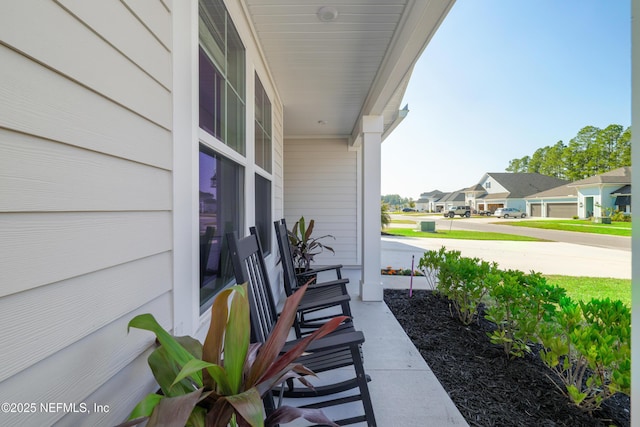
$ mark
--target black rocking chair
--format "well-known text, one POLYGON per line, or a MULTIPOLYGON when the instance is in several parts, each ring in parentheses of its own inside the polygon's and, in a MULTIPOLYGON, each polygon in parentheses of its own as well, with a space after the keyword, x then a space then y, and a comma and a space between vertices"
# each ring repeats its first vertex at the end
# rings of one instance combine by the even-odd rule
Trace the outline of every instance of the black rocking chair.
MULTIPOLYGON (((374 414, 367 383, 369 379, 365 373, 362 361, 361 348, 364 338, 362 332, 351 329, 332 333, 311 343, 307 350, 308 354, 296 360, 316 373, 331 371, 353 365, 355 377, 337 383, 316 387, 312 389, 305 386, 294 386, 294 380, 287 381, 287 389, 280 391, 281 396, 289 398, 319 398, 333 395, 358 388, 358 394, 346 393, 338 397, 327 399, 320 399, 316 402, 302 407, 307 408, 326 408, 361 401, 364 413, 335 421, 339 426, 365 422, 371 427, 376 425, 374 414)), ((239 240, 234 233, 228 233, 227 237, 237 283, 248 283, 252 334, 252 342, 265 342, 276 322, 278 314, 258 237, 254 233, 239 240)), ((288 341, 285 349, 296 344, 297 340, 288 341)), ((275 389, 273 394, 279 394, 275 389)))

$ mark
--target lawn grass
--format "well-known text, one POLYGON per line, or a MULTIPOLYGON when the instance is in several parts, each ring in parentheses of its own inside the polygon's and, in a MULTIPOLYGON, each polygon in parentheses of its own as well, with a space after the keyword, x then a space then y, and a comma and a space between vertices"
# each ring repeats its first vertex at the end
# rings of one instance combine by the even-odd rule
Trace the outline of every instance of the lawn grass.
POLYGON ((496 224, 534 228, 557 230, 579 232, 597 234, 624 236, 631 237, 631 222, 614 222, 611 224, 598 224, 588 220, 549 220, 537 221, 533 220, 527 221, 506 221, 496 222, 496 224))
POLYGON ((574 300, 580 300, 587 302, 594 298, 601 299, 609 298, 612 300, 620 300, 630 308, 631 306, 631 279, 626 279, 587 277, 566 276, 554 275, 544 275, 550 285, 557 285, 563 288, 567 291, 567 295, 574 300))
POLYGON ((413 229, 405 228, 387 228, 383 231, 390 235, 409 237, 432 238, 445 238, 452 239, 475 240, 492 240, 515 241, 546 241, 541 239, 525 236, 514 235, 503 233, 498 233, 479 231, 457 230, 445 231, 447 230, 439 230, 435 232, 427 232, 417 231, 413 229))

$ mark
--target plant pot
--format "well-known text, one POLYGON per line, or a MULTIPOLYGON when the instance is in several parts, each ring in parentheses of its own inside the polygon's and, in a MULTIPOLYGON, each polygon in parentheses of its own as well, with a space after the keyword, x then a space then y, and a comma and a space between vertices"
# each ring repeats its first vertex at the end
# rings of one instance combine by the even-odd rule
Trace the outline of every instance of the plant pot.
MULTIPOLYGON (((306 283, 311 279, 313 279, 312 283, 310 284, 315 284, 317 280, 317 274, 312 274, 314 275, 296 276, 298 286, 302 286, 306 283)), ((296 274, 302 273, 302 272, 306 271, 306 269, 300 268, 296 268, 296 274)))

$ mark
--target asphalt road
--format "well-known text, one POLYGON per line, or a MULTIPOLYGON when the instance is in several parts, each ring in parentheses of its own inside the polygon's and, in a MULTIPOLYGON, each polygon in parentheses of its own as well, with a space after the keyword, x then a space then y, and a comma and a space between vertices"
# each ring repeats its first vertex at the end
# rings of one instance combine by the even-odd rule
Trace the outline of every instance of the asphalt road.
POLYGON ((394 215, 395 218, 417 221, 428 220, 436 220, 436 229, 445 229, 466 230, 496 232, 533 237, 546 240, 590 246, 631 251, 631 237, 626 237, 553 230, 548 230, 522 227, 508 226, 509 222, 521 221, 524 219, 508 219, 492 217, 476 218, 461 218, 457 217, 453 219, 430 215, 422 217, 414 216, 410 216, 394 215))

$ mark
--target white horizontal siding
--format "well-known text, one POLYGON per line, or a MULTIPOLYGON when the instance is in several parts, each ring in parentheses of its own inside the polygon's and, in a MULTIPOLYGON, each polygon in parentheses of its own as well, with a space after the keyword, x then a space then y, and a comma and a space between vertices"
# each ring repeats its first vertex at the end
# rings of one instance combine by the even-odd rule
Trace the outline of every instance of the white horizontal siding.
POLYGON ((154 337, 148 332, 125 330, 134 314, 152 312, 165 327, 171 327, 173 319, 173 176, 171 15, 167 3, 157 0, 84 2, 79 0, 26 0, 0 4, 0 207, 0 325, 0 340, 6 347, 0 355, 0 401, 37 402, 96 403, 110 405, 110 413, 102 414, 0 414, 0 425, 50 425, 59 420, 60 425, 115 425, 123 420, 136 402, 154 387, 145 359, 154 337))
MULTIPOLYGON (((23 0, 19 2, 3 3, 0 15, 0 39, 5 44, 21 52, 52 69, 120 104, 167 129, 171 128, 171 93, 120 52, 115 49, 89 27, 54 2, 47 0, 23 0)), ((118 22, 112 22, 112 26, 118 28, 118 22)))
POLYGON ((273 133, 272 137, 273 145, 273 167, 274 189, 273 193, 274 207, 274 221, 281 219, 284 215, 284 168, 283 164, 284 160, 283 155, 284 146, 283 125, 283 114, 282 107, 278 102, 274 100, 272 106, 273 118, 273 133))
POLYGON ((171 291, 171 257, 168 252, 152 257, 45 286, 41 288, 15 294, 0 299, 0 341, 4 346, 4 351, 0 355, 0 381, 5 379, 74 343, 110 323, 113 319, 121 317, 163 294, 171 291))
MULTIPOLYGON (((101 404, 111 404, 115 411, 106 415, 108 419, 98 423, 93 423, 93 415, 84 417, 80 424, 63 422, 63 425, 114 425, 123 421, 122 413, 130 411, 136 402, 128 389, 119 388, 124 378, 120 373, 131 363, 137 360, 154 342, 155 337, 150 332, 134 329, 127 333, 127 325, 131 318, 141 313, 152 313, 163 327, 168 328, 171 323, 171 301, 169 293, 118 319, 87 337, 78 341, 26 370, 0 383, 0 401, 5 402, 60 402, 73 403, 90 402, 89 397, 112 378, 117 379, 117 384, 109 384, 112 394, 99 397, 109 400, 95 402, 101 404)), ((0 414, 0 423, 7 426, 48 426, 63 417, 64 413, 47 413, 40 412, 29 414, 0 414)), ((133 368, 127 371, 129 383, 139 383, 147 388, 148 392, 154 391, 149 388, 151 375, 149 369, 138 362, 133 368)), ((78 322, 91 320, 78 318, 78 322)), ((140 396, 139 390, 136 397, 140 396)))
POLYGON ((153 3, 158 4, 159 0, 124 2, 109 1, 89 2, 85 0, 56 0, 65 8, 87 26, 97 33, 105 40, 167 89, 171 90, 171 58, 169 41, 170 15, 164 7, 153 7, 153 3), (166 32, 159 32, 164 41, 156 33, 151 31, 151 27, 166 30, 166 32), (133 15, 134 7, 140 11, 139 16, 133 15), (118 26, 111 25, 118 21, 118 26))
POLYGON ((140 210, 171 210, 171 171, 150 167, 134 162, 10 131, 0 128, 0 212, 55 211, 107 211, 140 210))
POLYGON ((9 129, 121 157, 167 169, 172 167, 172 149, 170 132, 88 89, 32 61, 19 53, 0 45, 0 126, 9 129))
POLYGON ((171 46, 171 25, 170 2, 157 0, 121 0, 149 31, 169 50, 171 46))
POLYGON ((307 221, 315 219, 314 235, 319 236, 327 234, 332 235, 336 238, 322 241, 336 250, 335 256, 326 252, 316 257, 317 264, 340 263, 351 266, 357 263, 357 152, 348 150, 347 140, 337 139, 291 139, 284 142, 284 187, 285 215, 289 228, 303 215, 307 221))
POLYGON ((171 215, 167 212, 157 212, 81 213, 10 213, 0 214, 0 233, 3 243, 0 247, 0 269, 3 273, 3 285, 0 289, 0 296, 8 295, 127 262, 171 250, 171 215))
POLYGON ((131 413, 132 405, 140 401, 147 395, 156 391, 158 386, 149 369, 147 358, 152 351, 153 347, 143 353, 121 370, 112 378, 93 393, 84 399, 90 408, 95 404, 108 406, 109 411, 102 413, 93 413, 89 415, 76 413, 68 413, 54 425, 58 427, 111 427, 115 424, 127 419, 131 413))

